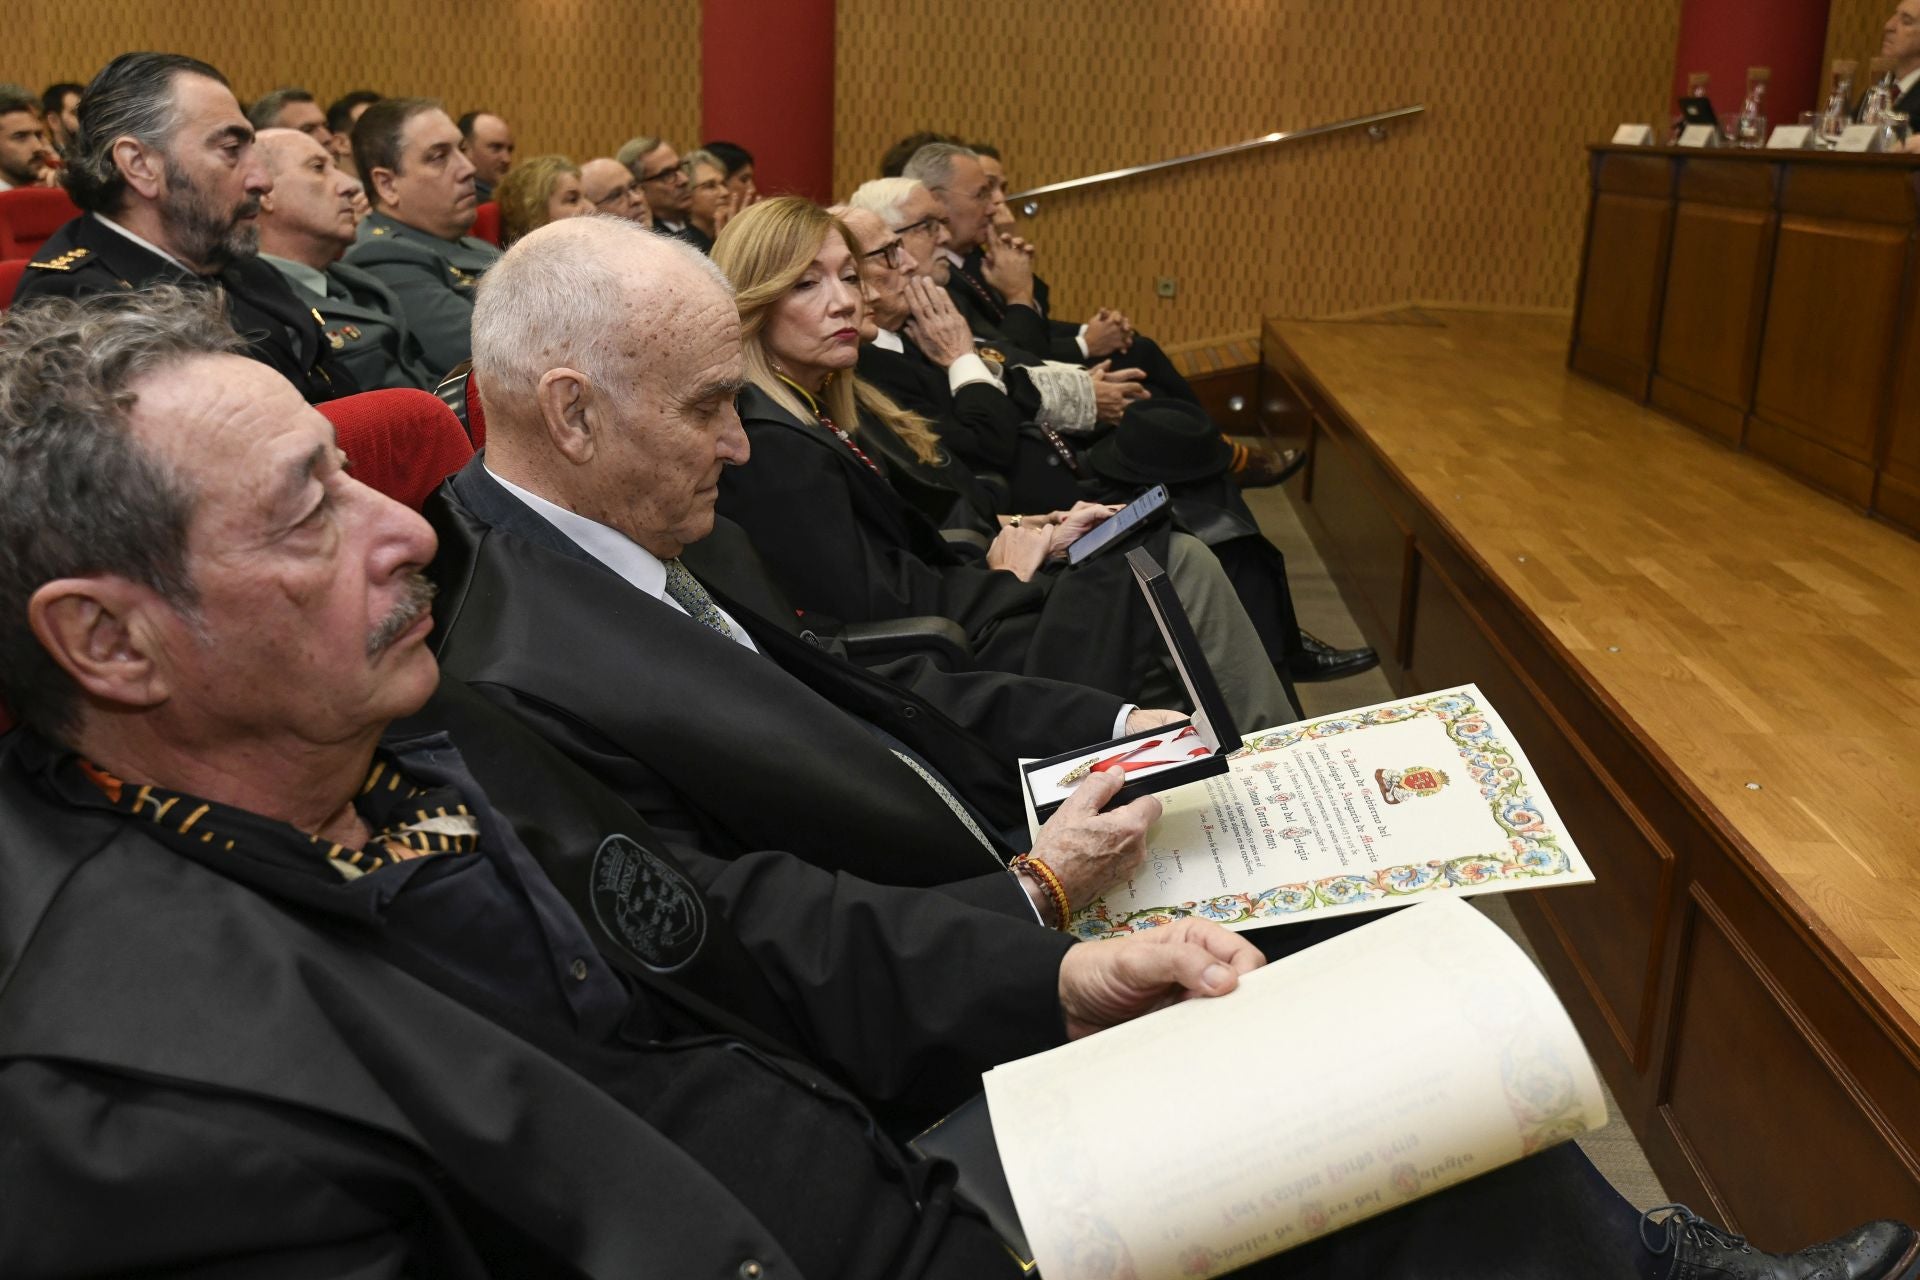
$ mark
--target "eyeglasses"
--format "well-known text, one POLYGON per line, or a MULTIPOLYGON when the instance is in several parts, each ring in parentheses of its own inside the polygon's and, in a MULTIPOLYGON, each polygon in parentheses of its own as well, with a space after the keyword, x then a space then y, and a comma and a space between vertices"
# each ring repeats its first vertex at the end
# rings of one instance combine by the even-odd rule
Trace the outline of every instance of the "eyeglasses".
POLYGON ((637 181, 642 184, 651 183, 665 179, 670 179, 673 175, 685 173, 683 163, 677 163, 662 168, 652 173, 640 176, 637 181))
POLYGON ((624 186, 618 187, 593 202, 597 208, 605 209, 621 201, 635 197, 639 195, 639 181, 634 181, 624 186))
POLYGON ((903 247, 901 239, 897 236, 879 248, 860 254, 862 261, 879 258, 883 261, 885 266, 891 269, 899 268, 900 263, 900 254, 903 247))
POLYGON ((906 226, 894 229, 895 236, 904 237, 911 235, 925 235, 932 236, 937 234, 937 228, 949 225, 949 220, 943 215, 929 215, 929 216, 906 226))

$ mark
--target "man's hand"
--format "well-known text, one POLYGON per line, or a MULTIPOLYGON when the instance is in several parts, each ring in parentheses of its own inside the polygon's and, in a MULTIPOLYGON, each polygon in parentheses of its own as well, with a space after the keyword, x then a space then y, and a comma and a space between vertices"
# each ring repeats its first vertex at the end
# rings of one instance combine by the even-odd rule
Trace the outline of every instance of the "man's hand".
POLYGON ((1084 340, 1089 357, 1101 358, 1125 351, 1131 343, 1131 331, 1122 314, 1103 307, 1096 315, 1087 322, 1084 340))
POLYGON ((1099 812, 1120 791, 1126 780, 1123 770, 1115 769, 1095 772, 1078 784, 1070 796, 1042 827, 1031 851, 1059 876, 1075 911, 1136 869, 1144 861, 1146 833, 1163 811, 1158 798, 1146 795, 1108 813, 1099 812))
POLYGON ((1069 1039, 1076 1039, 1185 999, 1222 995, 1235 989, 1241 976, 1266 963, 1258 949, 1237 935, 1209 921, 1187 918, 1116 939, 1080 943, 1067 952, 1060 967, 1059 990, 1069 1039))
POLYGON ((926 277, 914 277, 908 281, 905 295, 911 313, 904 326, 906 334, 928 359, 943 368, 948 368, 963 356, 975 352, 972 332, 946 291, 926 277))
POLYGON ((1121 506, 1081 501, 1068 511, 1057 511, 1044 518, 1051 526, 1052 538, 1050 556, 1056 559, 1065 557, 1068 547, 1080 537, 1119 511, 1121 506))
POLYGON ((1191 719, 1186 713, 1166 709, 1137 708, 1128 714, 1125 728, 1128 734, 1141 732, 1150 729, 1191 719))
POLYGON ((1024 242, 1008 236, 996 236, 990 233, 982 246, 983 260, 982 275, 986 282, 1005 296, 1009 304, 1034 307, 1033 256, 1030 248, 1023 249, 1024 242))
POLYGON ((1128 404, 1135 400, 1149 398, 1151 393, 1142 383, 1146 376, 1145 370, 1133 369, 1113 370, 1108 362, 1104 360, 1088 369, 1093 382, 1097 420, 1109 423, 1118 423, 1128 404))
POLYGON ((1051 530, 1047 525, 1024 525, 1018 526, 1004 526, 987 549, 986 558, 989 568, 1009 570, 1022 581, 1029 581, 1046 561, 1050 550, 1051 530))

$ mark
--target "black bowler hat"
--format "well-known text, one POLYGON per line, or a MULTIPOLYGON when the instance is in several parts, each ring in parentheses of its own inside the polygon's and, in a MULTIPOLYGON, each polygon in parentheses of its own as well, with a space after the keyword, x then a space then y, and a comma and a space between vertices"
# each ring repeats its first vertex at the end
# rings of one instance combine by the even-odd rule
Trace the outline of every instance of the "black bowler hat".
POLYGON ((1109 479, 1142 484, 1175 483, 1204 479, 1223 473, 1232 462, 1233 448, 1201 409, 1190 402, 1174 399, 1151 398, 1130 403, 1117 429, 1089 449, 1087 459, 1094 471, 1109 479))

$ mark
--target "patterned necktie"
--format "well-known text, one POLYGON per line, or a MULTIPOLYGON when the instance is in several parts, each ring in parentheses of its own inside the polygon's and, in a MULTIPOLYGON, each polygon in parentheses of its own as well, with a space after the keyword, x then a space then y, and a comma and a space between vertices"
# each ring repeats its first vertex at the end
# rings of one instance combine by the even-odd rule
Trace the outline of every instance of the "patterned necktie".
POLYGON ((662 561, 666 571, 665 589, 669 597, 696 621, 731 640, 738 641, 738 637, 719 608, 706 591, 677 557, 662 561))

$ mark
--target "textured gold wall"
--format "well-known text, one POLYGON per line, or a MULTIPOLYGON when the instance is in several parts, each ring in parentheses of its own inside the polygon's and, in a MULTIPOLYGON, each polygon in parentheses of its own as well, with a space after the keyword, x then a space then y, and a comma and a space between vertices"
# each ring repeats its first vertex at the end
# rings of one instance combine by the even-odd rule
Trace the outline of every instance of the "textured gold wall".
MULTIPOLYGON (((1895 0, 1831 0, 1823 66, 1829 66, 1833 60, 1841 58, 1858 59, 1861 64, 1860 73, 1864 76, 1867 60, 1879 54, 1882 28, 1895 6, 1895 0)), ((1856 79, 1856 88, 1862 87, 1862 81, 1856 79)))
POLYGON ((1416 299, 1478 305, 1570 307, 1587 198, 1584 144, 1605 139, 1620 121, 1664 123, 1681 0, 1385 0, 1359 7, 1322 0, 1051 0, 1044 4, 982 6, 957 0, 839 0, 836 190, 872 176, 889 141, 923 126, 992 140, 1006 151, 1016 186, 1030 186, 1415 102, 1429 110, 1379 145, 1354 134, 1273 149, 1046 201, 1028 228, 1063 313, 1116 303, 1164 341, 1187 341, 1247 330, 1263 315, 1323 316, 1416 299), (1161 274, 1179 278, 1176 299, 1156 299, 1152 283, 1161 274))
POLYGON ((642 129, 691 142, 699 129, 701 0, 650 0, 644 5, 598 0, 269 0, 253 3, 216 0, 80 0, 72 4, 20 5, 8 25, 9 45, 0 60, 0 78, 41 86, 62 78, 84 82, 115 53, 141 47, 188 53, 220 67, 243 99, 282 84, 301 83, 324 103, 353 88, 442 98, 453 114, 484 105, 512 121, 521 155, 558 151, 581 159, 610 152, 642 129))

